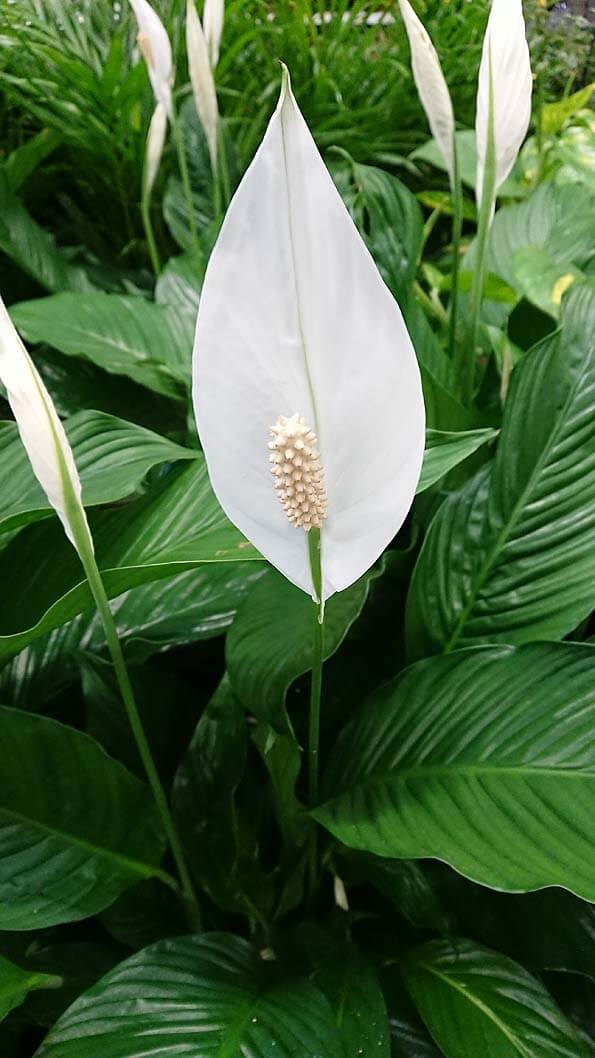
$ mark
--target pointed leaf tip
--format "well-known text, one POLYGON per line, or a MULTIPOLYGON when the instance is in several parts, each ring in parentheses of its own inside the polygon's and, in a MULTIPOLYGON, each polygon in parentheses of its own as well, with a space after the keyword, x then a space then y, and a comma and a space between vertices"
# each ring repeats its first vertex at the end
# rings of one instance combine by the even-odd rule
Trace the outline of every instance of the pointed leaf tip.
POLYGON ((424 412, 418 364, 399 308, 382 280, 327 171, 291 92, 288 71, 283 72, 279 101, 262 142, 232 202, 207 269, 199 311, 193 360, 193 395, 198 427, 214 489, 227 515, 270 562, 303 591, 312 592, 306 532, 290 523, 276 495, 270 472, 269 430, 281 417, 302 416, 317 436, 328 504, 322 531, 323 598, 349 586, 371 566, 399 529, 409 509, 419 476, 424 445, 424 412))

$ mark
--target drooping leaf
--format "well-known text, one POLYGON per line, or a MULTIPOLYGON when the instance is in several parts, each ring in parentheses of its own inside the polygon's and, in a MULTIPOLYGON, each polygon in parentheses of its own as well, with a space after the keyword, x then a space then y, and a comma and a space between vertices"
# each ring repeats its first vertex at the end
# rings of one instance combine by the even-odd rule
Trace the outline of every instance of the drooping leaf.
POLYGON ((542 984, 517 963, 498 953, 457 937, 451 941, 433 941, 411 952, 402 965, 404 977, 412 997, 431 1033, 447 1058, 538 1058, 579 1058, 584 1053, 574 1027, 562 1014, 542 984))
POLYGON ((11 317, 24 339, 31 343, 44 342, 65 354, 89 360, 110 373, 123 375, 161 394, 181 399, 189 381, 191 348, 188 344, 187 329, 174 311, 165 306, 149 303, 141 298, 106 293, 80 294, 62 293, 11 306, 11 317))
POLYGON ((390 1031, 384 998, 374 969, 354 947, 347 946, 321 959, 313 980, 326 996, 333 1010, 342 1045, 344 1058, 359 1058, 369 1052, 379 1058, 390 1058, 390 1031))
POLYGON ((592 679, 593 647, 576 644, 532 644, 519 648, 505 646, 477 648, 419 662, 368 700, 340 737, 331 759, 327 783, 327 800, 314 814, 344 844, 382 856, 407 858, 434 857, 444 860, 465 876, 490 887, 513 892, 560 884, 587 899, 595 899, 595 856, 590 836, 595 805, 595 754, 588 734, 595 709, 592 679))
POLYGON ((0 739, 3 749, 3 766, 0 779, 0 928, 11 930, 34 929, 85 918, 108 906, 120 892, 144 878, 162 874, 158 867, 163 848, 159 822, 148 788, 110 757, 89 736, 48 718, 0 706, 0 739))
MULTIPOLYGON (((233 689, 247 709, 282 733, 287 731, 283 708, 286 695, 292 682, 312 667, 312 630, 316 612, 312 600, 274 570, 265 574, 241 607, 227 637, 226 650, 227 667, 233 689)), ((324 624, 324 658, 331 657, 364 607, 371 580, 383 573, 381 564, 367 573, 348 589, 333 596, 326 606, 324 624)))
MULTIPOLYGON (((171 473, 155 489, 122 509, 96 512, 91 518, 97 558, 108 594, 111 598, 147 582, 175 576, 205 563, 254 561, 260 557, 225 518, 211 491, 203 461, 197 458, 189 467, 171 473)), ((48 523, 26 527, 0 554, 0 570, 6 607, 0 642, 0 662, 12 657, 39 636, 65 623, 93 604, 76 555, 56 525, 48 523), (7 627, 6 622, 16 618, 21 628, 7 627)))
POLYGON ((58 976, 24 969, 14 964, 0 955, 0 1022, 4 1019, 10 1011, 21 1004, 29 992, 35 989, 54 988, 60 986, 62 979, 58 976))
POLYGON ((414 572, 407 601, 407 640, 411 657, 488 640, 518 643, 541 638, 561 638, 594 608, 595 560, 595 290, 584 284, 571 288, 563 302, 562 329, 524 357, 513 372, 496 455, 492 468, 484 468, 457 493, 446 499, 432 522, 414 572))
POLYGON ((135 1058, 154 1042, 162 1058, 172 1058, 185 1052, 207 1058, 235 1058, 239 1053, 264 1058, 277 1053, 284 1058, 343 1057, 332 1011, 326 999, 314 985, 303 979, 286 976, 277 964, 264 962, 247 942, 227 934, 205 934, 160 942, 144 950, 119 965, 72 1005, 49 1033, 36 1054, 38 1058, 106 1058, 107 1052, 119 1058, 135 1058), (130 1001, 141 994, 142 1002, 130 1001))
POLYGON ((426 436, 426 446, 420 479, 417 489, 417 494, 421 493, 444 477, 448 472, 485 444, 497 437, 497 431, 493 429, 479 429, 469 431, 453 432, 433 430, 428 430, 426 436))
MULTIPOLYGON (((86 507, 121 500, 136 490, 151 467, 163 462, 194 459, 197 453, 143 428, 100 412, 84 411, 75 415, 64 424, 83 486, 83 502, 86 507)), ((0 421, 0 532, 10 531, 23 525, 52 516, 53 510, 32 471, 15 424, 11 421, 0 421)))

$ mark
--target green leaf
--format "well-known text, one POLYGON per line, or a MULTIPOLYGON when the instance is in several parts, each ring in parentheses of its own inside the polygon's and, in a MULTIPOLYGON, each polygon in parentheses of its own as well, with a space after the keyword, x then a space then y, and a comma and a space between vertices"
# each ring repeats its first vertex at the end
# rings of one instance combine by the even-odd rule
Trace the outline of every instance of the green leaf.
POLYGON ((0 250, 4 253, 44 288, 51 291, 71 290, 88 292, 94 289, 84 269, 71 264, 55 242, 54 238, 36 223, 18 197, 10 189, 9 178, 0 171, 0 250))
POLYGON ((372 1054, 380 1058, 390 1058, 390 1031, 384 998, 374 969, 354 947, 347 946, 335 954, 324 958, 313 980, 330 1002, 342 1042, 344 1058, 360 1058, 365 1054, 372 1054))
POLYGON ((416 949, 404 960, 402 969, 410 993, 432 1035, 447 1058, 517 1058, 578 1058, 583 1053, 579 1039, 572 1025, 562 1014, 542 984, 518 964, 498 953, 458 938, 452 941, 433 941, 416 949))
POLYGON ((375 855, 344 850, 343 854, 346 871, 341 866, 341 874, 352 884, 368 883, 372 885, 395 905, 406 920, 416 929, 433 929, 442 933, 449 931, 449 920, 422 866, 415 861, 382 857, 375 855))
POLYGON ((28 993, 34 989, 55 988, 61 986, 61 978, 53 975, 22 969, 0 955, 0 1021, 4 1019, 11 1010, 23 1003, 28 993))
POLYGON ((423 215, 416 198, 400 180, 383 170, 368 165, 355 164, 352 170, 357 191, 355 208, 362 232, 378 267, 388 287, 401 303, 409 296, 411 285, 415 276, 418 258, 421 251, 423 231, 423 215))
POLYGON ((498 435, 495 429, 484 429, 456 432, 447 432, 429 429, 426 434, 426 446, 421 474, 416 491, 418 495, 440 480, 452 469, 498 435))
MULTIPOLYGON (((139 426, 100 412, 84 411, 73 416, 65 425, 83 485, 83 502, 87 507, 121 500, 135 491, 141 484, 150 468, 160 463, 194 459, 199 454, 139 426)), ((10 531, 25 524, 54 516, 54 511, 34 475, 14 422, 0 421, 0 532, 10 531)))
POLYGON ((563 99, 553 103, 547 103, 542 106, 541 113, 541 122, 542 130, 545 135, 552 135, 560 131, 566 122, 580 110, 588 105, 595 88, 595 82, 582 88, 563 99))
POLYGON ((44 342, 65 354, 89 360, 109 373, 126 376, 136 382, 161 394, 182 399, 185 387, 189 386, 191 345, 188 341, 187 329, 172 309, 145 301, 141 298, 104 293, 82 294, 63 293, 11 306, 10 313, 14 323, 27 342, 44 342))
POLYGON ((203 276, 197 273, 197 267, 193 254, 187 254, 170 258, 160 275, 157 281, 155 292, 156 303, 167 306, 183 320, 188 334, 190 346, 193 342, 196 319, 203 276))
MULTIPOLYGON (((432 211, 436 210, 446 215, 451 216, 454 211, 453 197, 450 191, 443 191, 432 189, 417 192, 416 197, 422 204, 432 211)), ((462 205, 462 214, 464 219, 471 221, 477 221, 477 212, 474 203, 468 199, 464 198, 462 205)))
MULTIPOLYGON (((462 182, 470 188, 475 189, 477 162, 477 155, 475 143, 475 131, 468 129, 462 129, 455 133, 458 161, 462 182)), ((412 160, 424 162, 444 172, 448 170, 442 154, 434 139, 430 139, 424 144, 414 150, 409 156, 412 160)), ((513 171, 498 191, 498 195, 504 197, 522 197, 525 192, 523 185, 516 179, 513 171)))
POLYGON ((527 891, 550 885, 562 885, 586 899, 595 900, 595 855, 592 842, 592 821, 595 810, 595 753, 589 734, 594 720, 595 700, 592 677, 595 648, 577 644, 532 644, 517 648, 507 646, 476 648, 420 662, 372 696, 340 737, 331 759, 326 785, 330 799, 313 813, 345 845, 387 857, 442 859, 473 881, 504 891, 527 891))
POLYGON ((407 643, 412 657, 474 643, 498 640, 510 643, 560 638, 572 630, 593 608, 595 572, 595 289, 584 284, 571 288, 563 303, 563 328, 525 356, 513 372, 495 461, 444 502, 430 526, 415 569, 407 602, 407 643))
POLYGON ((518 285, 526 298, 544 312, 556 319, 560 318, 560 307, 563 294, 582 274, 572 265, 553 262, 544 249, 533 246, 527 246, 518 250, 514 259, 514 269, 518 285))
MULTIPOLYGON (((198 457, 190 466, 170 473, 155 489, 121 509, 94 512, 90 519, 97 558, 108 596, 113 597, 141 584, 175 576, 207 563, 253 562, 261 557, 227 520, 219 507, 210 487, 204 460, 198 457)), ((0 554, 0 576, 3 586, 6 620, 18 619, 20 628, 0 626, 0 663, 8 660, 41 635, 58 627, 94 605, 78 559, 58 524, 48 523, 26 527, 0 554)))
POLYGON ((106 907, 127 887, 144 878, 161 874, 158 865, 164 847, 159 822, 148 788, 107 755, 90 737, 53 720, 20 710, 0 706, 0 742, 3 748, 3 767, 0 776, 0 928, 12 930, 35 929, 88 917, 106 907))
MULTIPOLYGON (((288 689, 296 678, 310 670, 312 661, 312 635, 315 606, 308 595, 291 584, 278 572, 270 570, 260 580, 241 607, 227 636, 226 651, 227 668, 233 689, 246 708, 281 733, 287 733, 287 723, 283 707, 288 689)), ((332 596, 325 608, 324 631, 324 659, 328 658, 337 650, 351 626, 363 609, 371 581, 383 573, 380 566, 367 573, 349 588, 332 596)))
POLYGON ((205 934, 160 942, 136 954, 121 964, 72 1005, 49 1033, 36 1054, 36 1058, 105 1058, 108 1053, 119 1058, 137 1058, 143 1052, 158 1047, 160 1058, 173 1058, 184 1053, 209 1058, 234 1058, 241 1054, 264 1058, 278 1054, 283 1058, 343 1058, 331 1008, 318 989, 306 980, 287 977, 277 963, 265 963, 246 941, 224 934, 205 934), (130 999, 142 995, 142 1002, 130 999))
POLYGON ((8 187, 12 193, 17 192, 22 185, 43 160, 51 154, 62 143, 62 137, 55 129, 45 128, 12 151, 3 163, 2 170, 7 180, 8 187))

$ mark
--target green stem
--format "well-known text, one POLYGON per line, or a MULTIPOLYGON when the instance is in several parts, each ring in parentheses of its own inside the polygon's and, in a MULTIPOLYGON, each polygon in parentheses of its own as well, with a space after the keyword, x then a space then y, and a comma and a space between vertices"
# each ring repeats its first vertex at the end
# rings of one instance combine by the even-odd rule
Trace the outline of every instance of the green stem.
MULTIPOLYGON (((312 665, 308 741, 308 800, 311 809, 317 804, 319 793, 319 750, 322 674, 324 646, 324 610, 322 598, 321 540, 320 529, 311 529, 308 534, 308 542, 310 566, 314 591, 317 598, 313 608, 312 645, 312 665)), ((317 826, 313 828, 309 852, 309 875, 310 895, 315 891, 317 870, 317 826)))
POLYGON ((454 147, 453 202, 452 249, 451 279, 449 313, 448 351, 450 357, 454 358, 457 332, 458 292, 458 282, 463 213, 463 195, 457 149, 455 140, 454 147))
POLYGON ((151 195, 143 190, 141 201, 141 213, 148 247, 152 265, 156 278, 160 275, 161 266, 153 229, 150 212, 150 203, 151 195))
POLYGON ((180 125, 176 110, 172 108, 171 122, 175 140, 180 174, 187 206, 188 222, 197 265, 200 266, 201 258, 200 244, 194 211, 194 206, 186 157, 180 125))
POLYGON ((104 629, 118 684, 139 753, 179 874, 183 900, 189 924, 194 931, 201 931, 201 915, 180 841, 172 819, 165 793, 159 777, 141 721, 116 628, 103 582, 93 552, 87 542, 87 532, 82 529, 77 542, 77 547, 104 629))
POLYGON ((494 210, 496 193, 496 172, 494 126, 493 87, 490 64, 487 137, 481 203, 479 213, 472 284, 468 333, 461 374, 461 390, 464 403, 468 405, 472 402, 475 373, 476 353, 480 314, 483 296, 487 264, 488 237, 494 210))

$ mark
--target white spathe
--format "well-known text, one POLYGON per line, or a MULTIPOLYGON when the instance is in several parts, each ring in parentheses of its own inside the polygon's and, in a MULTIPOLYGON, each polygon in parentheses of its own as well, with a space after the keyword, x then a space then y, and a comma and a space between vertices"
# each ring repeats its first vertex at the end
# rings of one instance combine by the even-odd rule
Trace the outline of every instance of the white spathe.
POLYGON ((195 6, 195 0, 187 0, 186 19, 186 37, 188 65, 195 106, 207 140, 213 171, 216 167, 217 155, 218 108, 216 92, 205 34, 195 6))
POLYGON ((129 0, 138 24, 138 43, 147 65, 150 80, 157 103, 162 104, 168 117, 172 118, 172 102, 173 66, 171 45, 166 31, 159 17, 147 0, 129 0))
POLYGON ((81 498, 81 484, 70 445, 51 398, 12 322, 3 301, 0 296, 0 378, 5 387, 21 438, 35 475, 47 496, 49 502, 56 511, 71 542, 80 551, 81 533, 85 534, 85 544, 93 551, 93 545, 81 498), (77 526, 72 522, 73 506, 77 507, 77 526))
POLYGON ((147 137, 145 153, 145 166, 143 176, 145 194, 150 195, 158 170, 164 147, 167 125, 167 113, 163 104, 157 103, 151 120, 147 137))
POLYGON ((373 564, 403 523, 413 499, 423 457, 425 421, 419 366, 401 314, 357 231, 320 156, 291 91, 285 72, 279 102, 260 146, 231 203, 207 269, 199 308, 193 358, 193 397, 199 433, 215 493, 229 518, 275 567, 300 588, 312 595, 307 532, 290 524, 274 490, 269 461, 270 430, 280 416, 302 415, 317 435, 328 504, 321 531, 324 599, 349 586, 373 564))
POLYGON ((496 192, 511 171, 528 128, 531 113, 532 75, 521 0, 493 0, 484 39, 478 83, 476 122, 477 166, 476 193, 478 205, 481 204, 488 138, 490 99, 493 105, 493 131, 495 152, 496 192))
POLYGON ((203 12, 203 27, 209 55, 211 67, 215 68, 219 59, 220 45, 223 30, 224 18, 224 0, 205 0, 203 12))
POLYGON ((409 40, 414 80, 434 138, 443 157, 449 176, 451 187, 454 187, 455 177, 454 142, 455 126, 453 108, 449 92, 436 51, 426 30, 408 0, 399 0, 401 12, 409 40))

